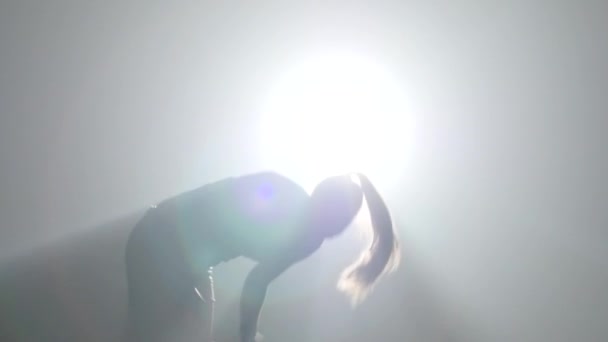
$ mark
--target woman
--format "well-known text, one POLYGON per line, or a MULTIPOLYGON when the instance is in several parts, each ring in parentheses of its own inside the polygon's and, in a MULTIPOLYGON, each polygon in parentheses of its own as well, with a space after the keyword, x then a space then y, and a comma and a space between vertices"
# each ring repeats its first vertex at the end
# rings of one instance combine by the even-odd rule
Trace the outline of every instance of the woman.
POLYGON ((241 255, 258 262, 246 278, 240 301, 240 334, 242 342, 255 342, 259 317, 269 283, 291 266, 308 257, 320 247, 324 240, 339 235, 349 226, 360 209, 364 195, 370 211, 372 240, 369 247, 356 262, 342 273, 338 287, 349 295, 355 304, 363 299, 381 275, 394 269, 398 263, 398 244, 389 212, 382 198, 366 176, 357 173, 360 185, 354 182, 350 174, 327 178, 317 185, 311 195, 290 179, 273 172, 262 172, 243 176, 224 179, 166 200, 148 211, 131 233, 126 250, 126 259, 129 294, 129 320, 128 337, 130 341, 211 341, 214 303, 212 267, 241 255))

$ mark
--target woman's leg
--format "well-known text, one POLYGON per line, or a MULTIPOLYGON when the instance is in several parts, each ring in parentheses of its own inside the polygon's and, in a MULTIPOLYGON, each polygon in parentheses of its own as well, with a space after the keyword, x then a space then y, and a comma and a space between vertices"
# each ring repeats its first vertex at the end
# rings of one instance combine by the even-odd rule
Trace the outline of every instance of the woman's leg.
POLYGON ((168 342, 189 341, 206 342, 210 341, 213 312, 213 292, 210 273, 205 281, 197 282, 188 264, 184 261, 178 248, 167 239, 152 239, 146 238, 129 245, 130 249, 127 254, 127 273, 129 294, 128 341, 133 342, 168 342), (195 286, 199 287, 198 292, 195 286), (200 297, 197 292, 201 293, 200 297))

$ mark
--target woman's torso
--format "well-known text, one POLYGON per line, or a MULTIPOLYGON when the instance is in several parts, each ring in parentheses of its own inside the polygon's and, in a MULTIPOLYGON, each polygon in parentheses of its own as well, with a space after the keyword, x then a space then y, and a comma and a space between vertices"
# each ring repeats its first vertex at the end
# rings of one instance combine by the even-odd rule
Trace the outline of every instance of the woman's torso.
POLYGON ((239 177, 227 178, 167 199, 149 211, 134 230, 131 240, 137 235, 145 236, 155 235, 160 244, 148 247, 156 249, 169 248, 182 255, 189 262, 203 268, 207 268, 239 256, 243 256, 259 261, 273 257, 279 250, 296 242, 303 232, 309 196, 302 187, 284 176, 271 172, 262 172, 239 177))

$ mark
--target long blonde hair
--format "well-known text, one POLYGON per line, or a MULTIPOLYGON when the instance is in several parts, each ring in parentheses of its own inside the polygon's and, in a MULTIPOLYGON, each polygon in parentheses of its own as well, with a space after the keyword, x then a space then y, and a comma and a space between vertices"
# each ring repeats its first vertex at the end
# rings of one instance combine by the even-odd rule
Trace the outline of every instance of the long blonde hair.
POLYGON ((371 241, 369 246, 354 263, 347 267, 341 274, 337 287, 351 298, 351 302, 354 306, 363 301, 373 288, 381 276, 396 269, 399 264, 400 258, 399 244, 390 213, 382 197, 368 178, 362 174, 356 174, 359 178, 361 187, 366 200, 371 220, 371 226, 366 227, 370 234, 371 241))

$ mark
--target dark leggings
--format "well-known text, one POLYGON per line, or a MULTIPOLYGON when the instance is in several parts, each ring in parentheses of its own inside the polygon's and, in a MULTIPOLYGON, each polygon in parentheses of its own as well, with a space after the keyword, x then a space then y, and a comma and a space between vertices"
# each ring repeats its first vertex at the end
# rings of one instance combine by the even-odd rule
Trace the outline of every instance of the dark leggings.
POLYGON ((126 258, 128 289, 128 319, 125 342, 144 342, 187 341, 210 342, 212 337, 214 293, 213 295, 212 268, 208 267, 208 273, 197 277, 183 256, 180 245, 170 233, 149 225, 145 227, 146 223, 144 219, 133 232, 127 245, 126 258))

